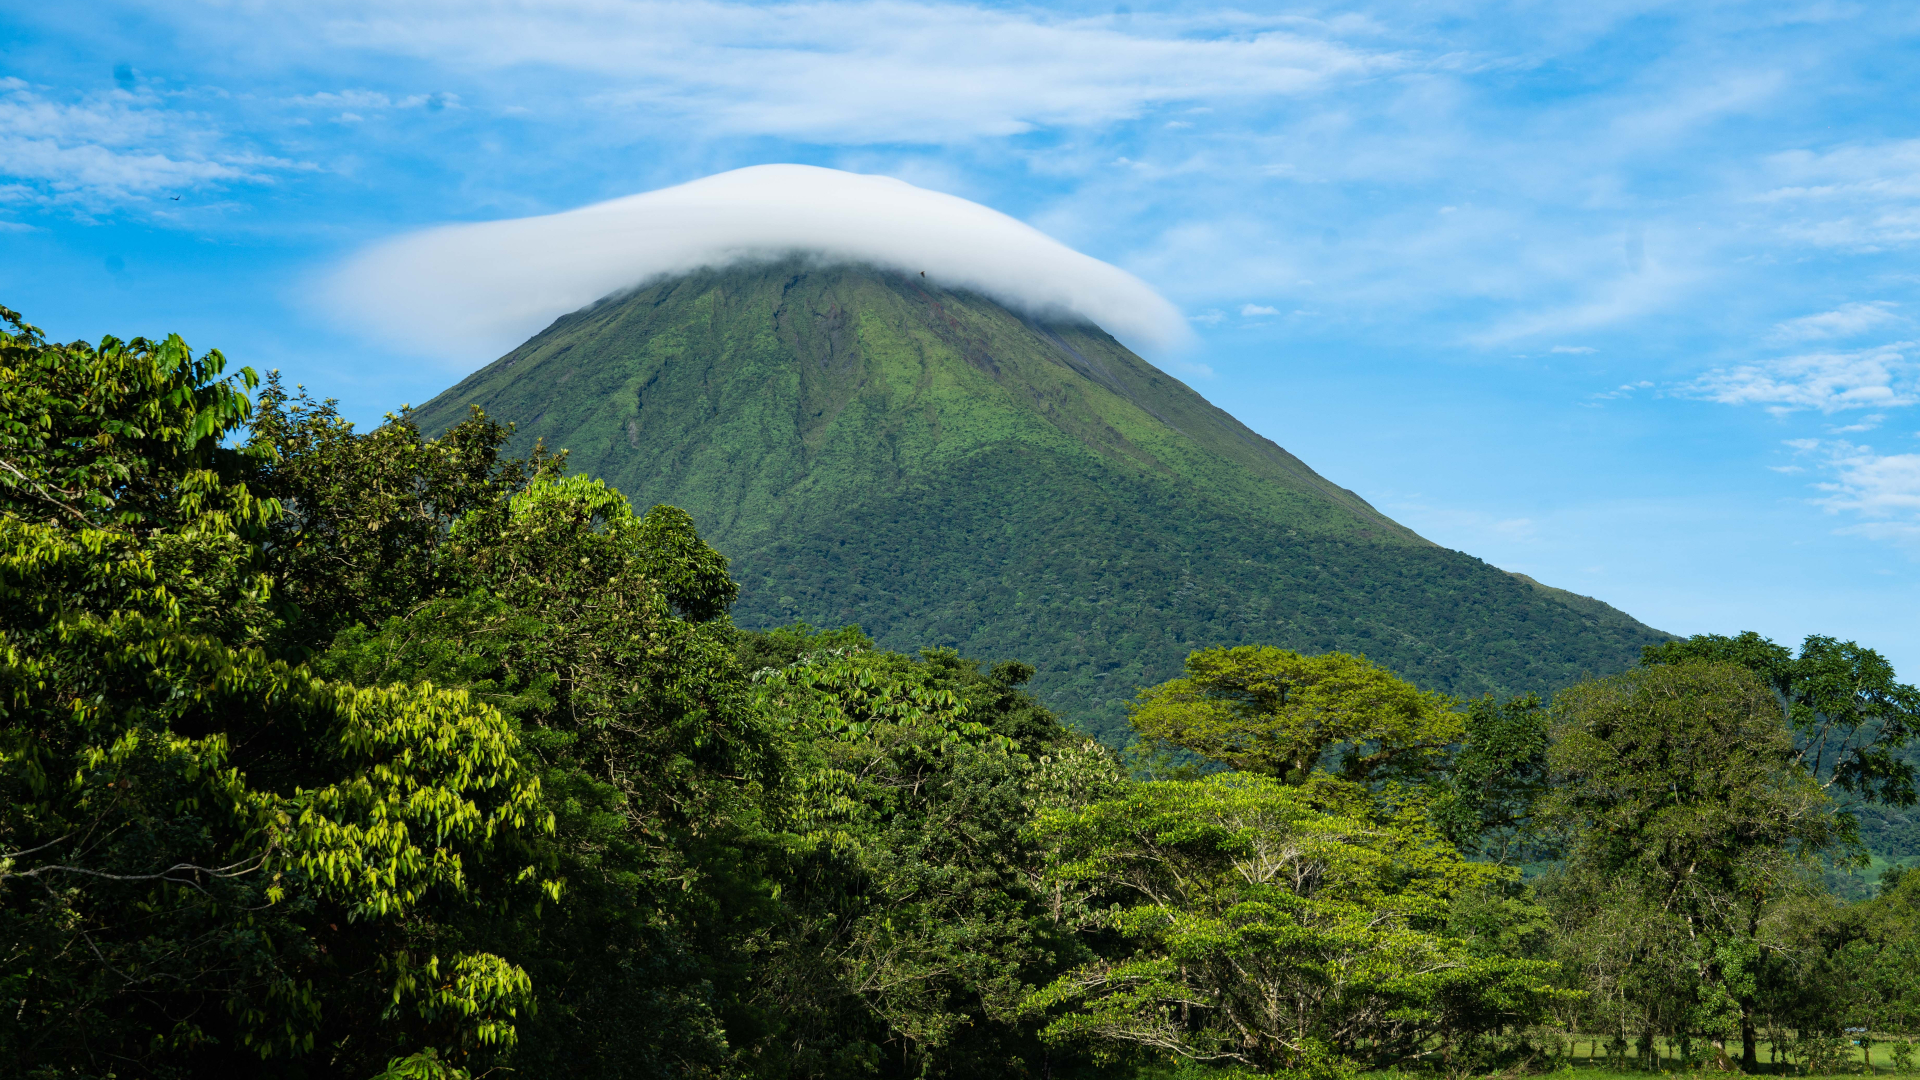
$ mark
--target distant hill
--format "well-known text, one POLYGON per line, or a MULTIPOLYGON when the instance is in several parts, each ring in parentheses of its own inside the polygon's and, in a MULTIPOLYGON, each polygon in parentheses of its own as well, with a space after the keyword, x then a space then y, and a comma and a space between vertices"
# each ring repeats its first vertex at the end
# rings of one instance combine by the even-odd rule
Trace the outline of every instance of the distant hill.
POLYGON ((695 273, 607 299, 568 316, 419 409, 414 418, 431 433, 462 419, 470 402, 517 426, 519 450, 538 438, 571 452, 572 467, 615 483, 640 507, 667 502, 689 510, 706 537, 729 556, 743 591, 734 619, 743 625, 858 623, 886 647, 950 646, 982 659, 1020 658, 1039 666, 1034 690, 1059 711, 1109 740, 1125 731, 1123 703, 1140 687, 1171 677, 1192 648, 1244 642, 1363 653, 1421 684, 1464 695, 1552 690, 1584 676, 1629 667, 1642 645, 1668 636, 1598 601, 1549 587, 1423 540, 1087 323, 1035 319, 977 294, 945 290, 916 275, 793 262, 695 273))

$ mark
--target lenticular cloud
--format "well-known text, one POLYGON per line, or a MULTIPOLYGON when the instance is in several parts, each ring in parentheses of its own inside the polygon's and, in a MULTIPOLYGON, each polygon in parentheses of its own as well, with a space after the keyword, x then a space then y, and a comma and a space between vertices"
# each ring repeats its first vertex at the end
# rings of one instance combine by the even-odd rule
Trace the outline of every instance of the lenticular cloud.
POLYGON ((1024 223, 979 204, 884 177, 799 165, 766 165, 730 171, 693 182, 547 216, 434 228, 375 245, 350 259, 322 284, 324 303, 342 317, 427 353, 472 362, 503 353, 556 317, 614 293, 686 271, 806 254, 831 262, 861 262, 927 277, 943 285, 974 290, 1036 314, 1085 318, 1136 346, 1160 351, 1184 343, 1188 332, 1178 310, 1133 275, 1067 247, 1024 223))

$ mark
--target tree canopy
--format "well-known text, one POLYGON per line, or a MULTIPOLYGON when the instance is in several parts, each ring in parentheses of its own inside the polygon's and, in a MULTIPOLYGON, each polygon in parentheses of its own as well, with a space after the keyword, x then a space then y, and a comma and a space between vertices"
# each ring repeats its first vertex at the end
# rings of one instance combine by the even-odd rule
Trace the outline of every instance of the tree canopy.
POLYGON ((1116 753, 1042 705, 1029 662, 883 650, 859 627, 735 627, 732 569, 679 508, 645 508, 541 448, 508 458, 512 432, 479 412, 435 438, 402 413, 358 432, 329 403, 171 339, 60 344, 0 311, 0 758, 0 1072, 13 1077, 464 1079, 486 1075, 763 1080, 1039 1076, 1105 1080, 1256 1073, 1307 1080, 1389 1068, 1450 1077, 1566 1064, 1564 1032, 1598 1033, 1655 1067, 1662 1037, 1688 1058, 1760 1069, 1759 1044, 1826 1068, 1857 1040, 1920 1035, 1919 875, 1889 870, 1874 898, 1847 905, 1823 888, 1834 866, 1863 865, 1859 815, 1911 803, 1913 692, 1872 649, 1811 637, 1796 655, 1753 634, 1669 643, 1634 669, 1540 696, 1454 700, 1358 656, 1239 645, 1193 651, 1180 678, 1141 690, 1131 709, 1140 753, 1116 753))
POLYGON ((261 541, 284 508, 245 483, 256 457, 221 446, 250 413, 216 353, 195 360, 178 340, 57 346, 7 311, 13 329, 3 344, 5 503, 0 518, 0 692, 5 709, 0 919, 13 946, 5 978, 16 1007, 0 1048, 23 1074, 76 1067, 105 1074, 146 1062, 284 1060, 311 1055, 335 1032, 352 1032, 354 1058, 371 1064, 386 1047, 428 1045, 476 1063, 510 1051, 532 988, 524 970, 480 943, 423 929, 559 892, 526 850, 549 820, 513 729, 498 710, 462 690, 424 683, 364 686, 323 678, 274 654, 273 582, 261 541))
POLYGON ((1500 869, 1464 859, 1412 805, 1393 810, 1375 805, 1363 790, 1323 773, 1295 786, 1259 774, 1225 773, 1199 779, 1141 784, 1119 797, 1042 815, 1035 832, 1054 847, 1050 880, 1068 893, 1080 924, 1119 936, 1128 946, 1069 971, 1033 997, 1034 1005, 1061 1010, 1043 1036, 1109 1048, 1148 1048, 1188 1059, 1310 1074, 1341 1071, 1343 1061, 1410 1064, 1453 1055, 1459 1042, 1505 1023, 1532 1023, 1556 995, 1549 962, 1477 953, 1448 923, 1455 901, 1503 880, 1500 869))
POLYGON ((1702 659, 1737 664, 1755 673, 1777 695, 1796 737, 1796 758, 1822 782, 1886 805, 1911 806, 1916 800, 1915 765, 1899 753, 1920 733, 1920 689, 1897 681, 1891 664, 1875 650, 1821 635, 1808 635, 1798 655, 1754 632, 1735 636, 1705 635, 1645 647, 1643 663, 1670 664, 1702 659))
POLYGON ((1144 691, 1129 711, 1134 727, 1151 744, 1178 746, 1237 770, 1272 776, 1295 785, 1307 782, 1331 751, 1340 751, 1337 769, 1344 778, 1361 782, 1424 771, 1427 760, 1459 740, 1463 729, 1451 697, 1419 689, 1363 658, 1340 653, 1311 656, 1269 647, 1244 646, 1198 650, 1187 657, 1185 675, 1144 691))

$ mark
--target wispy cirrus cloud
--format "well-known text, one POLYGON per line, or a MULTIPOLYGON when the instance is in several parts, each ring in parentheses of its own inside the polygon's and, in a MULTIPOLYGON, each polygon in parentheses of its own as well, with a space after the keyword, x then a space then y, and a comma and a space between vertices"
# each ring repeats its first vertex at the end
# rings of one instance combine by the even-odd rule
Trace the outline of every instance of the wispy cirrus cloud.
POLYGON ((1815 410, 1828 414, 1855 409, 1896 408, 1920 403, 1920 366, 1911 357, 1918 343, 1904 340, 1873 348, 1850 351, 1813 352, 1710 371, 1681 389, 1687 395, 1728 405, 1759 405, 1778 415, 1803 410, 1815 410))
MULTIPOLYGON (((1131 14, 970 3, 861 0, 758 4, 710 0, 389 0, 292 0, 264 20, 235 18, 231 2, 106 1, 166 22, 228 66, 278 80, 289 64, 382 73, 385 85, 351 80, 260 96, 287 110, 332 110, 331 150, 349 172, 378 159, 353 138, 379 138, 355 122, 456 101, 475 122, 495 125, 475 139, 393 138, 445 176, 494 175, 516 136, 569 172, 568 155, 603 154, 616 164, 632 144, 674 130, 672 152, 701 162, 545 202, 481 183, 482 208, 452 207, 450 217, 539 212, 762 160, 805 160, 903 176, 861 161, 778 154, 739 160, 713 148, 717 142, 768 139, 842 147, 846 155, 906 146, 1073 190, 1050 205, 1008 205, 971 181, 964 190, 1141 272, 1163 271, 1163 283, 1203 310, 1238 292, 1368 321, 1385 304, 1416 317, 1468 315, 1446 337, 1470 349, 1500 349, 1631 325, 1676 309, 1723 281, 1732 227, 1723 217, 1748 189, 1677 218, 1635 190, 1641 165, 1710 147, 1715 126, 1764 113, 1797 90, 1778 64, 1704 63, 1681 44, 1671 55, 1548 105, 1508 98, 1504 75, 1568 61, 1633 20, 1628 12, 1603 7, 1517 26, 1467 25, 1404 2, 1316 17, 1182 5, 1131 14), (1291 288, 1311 276, 1326 286, 1312 298, 1291 288), (1154 224, 1115 243, 1128 220, 1154 224), (1206 241, 1198 256, 1182 250, 1187 237, 1206 241)), ((1773 189, 1854 165, 1838 159, 1796 163, 1787 155, 1766 175, 1773 189)), ((1698 17, 1730 31, 1765 32, 1779 13, 1724 11, 1698 17)), ((1710 148, 1699 163, 1720 176, 1752 174, 1750 152, 1734 166, 1710 148)))
POLYGON ((377 111, 420 108, 438 109, 459 106, 460 95, 446 92, 422 93, 400 96, 364 89, 350 89, 341 91, 324 91, 291 97, 285 100, 289 105, 318 107, 326 109, 338 108, 377 111))
POLYGON ((537 5, 504 2, 456 3, 428 1, 293 6, 288 18, 336 48, 424 59, 465 72, 566 71, 578 78, 574 100, 604 114, 695 118, 714 134, 764 135, 848 143, 938 143, 1018 134, 1047 126, 1083 126, 1133 117, 1156 105, 1205 100, 1248 100, 1300 94, 1408 66, 1403 54, 1335 41, 1328 24, 1307 19, 1226 12, 1182 16, 1086 17, 979 5, 872 0, 838 3, 617 2, 613 0, 563 0, 537 5))
MULTIPOLYGON (((1810 501, 1831 513, 1853 516, 1858 520, 1838 532, 1906 544, 1920 544, 1920 453, 1878 453, 1873 447, 1840 440, 1796 439, 1787 442, 1803 459, 1810 459, 1829 478, 1812 485, 1823 494, 1810 501)), ((1801 471, 1792 466, 1780 471, 1801 471)))
POLYGON ((1830 311, 1776 323, 1769 337, 1775 341, 1794 342, 1848 338, 1905 321, 1896 311, 1898 304, 1886 301, 1848 303, 1830 311))
POLYGON ((89 213, 132 202, 147 202, 162 194, 223 184, 266 181, 277 172, 301 166, 281 158, 225 148, 220 134, 202 116, 170 109, 155 94, 119 89, 62 99, 16 78, 0 78, 0 176, 11 182, 0 187, 0 200, 70 206, 89 213))
POLYGON ((1846 340, 1880 333, 1909 322, 1892 301, 1848 302, 1827 311, 1777 321, 1763 339, 1777 345, 1826 346, 1786 356, 1715 369, 1678 389, 1682 395, 1733 405, 1758 405, 1780 418, 1799 412, 1816 412, 1827 416, 1876 409, 1849 422, 1827 424, 1824 437, 1799 437, 1783 442, 1795 452, 1791 462, 1766 466, 1781 475, 1818 475, 1812 487, 1821 494, 1808 501, 1828 512, 1854 519, 1837 533, 1902 544, 1920 544, 1920 453, 1884 453, 1845 438, 1880 429, 1893 410, 1920 404, 1920 342, 1907 340, 1854 349, 1832 348, 1846 340))
POLYGON ((1801 149, 1774 154, 1766 162, 1777 185, 1760 192, 1755 201, 1775 205, 1788 215, 1778 228, 1791 239, 1819 246, 1872 250, 1920 242, 1920 138, 1841 146, 1821 152, 1801 149))
POLYGON ((1640 392, 1652 389, 1657 385, 1650 380, 1641 380, 1634 382, 1621 384, 1612 390, 1595 393, 1589 396, 1589 401, 1594 402, 1610 400, 1617 400, 1629 398, 1640 392))
POLYGON ((1886 421, 1886 415, 1877 413, 1862 417, 1853 423, 1828 427, 1829 434, 1849 434, 1862 433, 1875 430, 1886 421))

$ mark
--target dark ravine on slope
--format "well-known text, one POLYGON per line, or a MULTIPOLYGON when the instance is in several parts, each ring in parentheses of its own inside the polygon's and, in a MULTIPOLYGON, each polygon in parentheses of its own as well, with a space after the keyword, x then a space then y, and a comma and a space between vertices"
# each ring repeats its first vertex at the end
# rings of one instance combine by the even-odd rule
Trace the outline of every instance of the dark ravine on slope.
POLYGON ((734 619, 742 625, 858 623, 886 647, 950 646, 983 659, 1018 657, 1039 666, 1034 688, 1048 704, 1109 740, 1125 731, 1123 703, 1140 687, 1171 677, 1192 648, 1244 642, 1363 653, 1423 685, 1464 695, 1553 690, 1585 675, 1622 670, 1663 634, 1598 601, 1550 588, 1423 540, 1086 323, 1036 320, 974 293, 943 289, 916 275, 797 262, 700 272, 659 282, 569 315, 413 413, 430 434, 464 418, 471 403, 516 426, 519 451, 539 440, 570 451, 572 468, 614 483, 640 508, 664 502, 685 508, 732 564, 743 591, 734 619))

